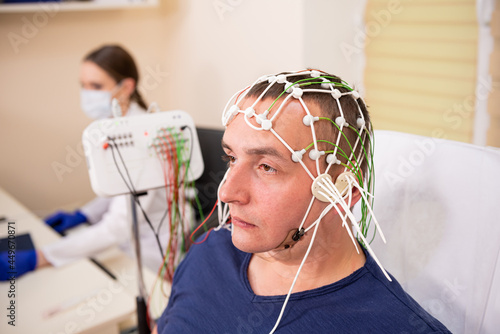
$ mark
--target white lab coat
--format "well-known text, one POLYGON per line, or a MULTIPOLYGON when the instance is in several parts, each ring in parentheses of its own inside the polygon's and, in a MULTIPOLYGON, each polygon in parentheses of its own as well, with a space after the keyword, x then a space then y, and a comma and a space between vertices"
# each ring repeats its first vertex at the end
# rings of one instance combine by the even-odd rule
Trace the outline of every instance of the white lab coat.
MULTIPOLYGON (((58 267, 80 259, 94 255, 110 247, 117 245, 129 256, 135 257, 134 247, 131 235, 130 194, 106 198, 97 198, 81 208, 82 213, 86 216, 92 225, 62 238, 56 242, 40 248, 51 265, 58 267)), ((163 261, 156 239, 141 210, 137 206, 137 212, 141 249, 142 263, 156 273, 163 261)), ((156 230, 167 208, 166 199, 166 188, 161 188, 148 191, 148 195, 140 196, 139 200, 150 221, 156 230)), ((169 217, 166 217, 160 230, 159 237, 164 252, 167 246, 169 235, 169 217)), ((141 115, 144 111, 135 103, 131 103, 127 116, 141 115)), ((193 217, 191 206, 187 202, 184 206, 185 218, 192 221, 193 217)))

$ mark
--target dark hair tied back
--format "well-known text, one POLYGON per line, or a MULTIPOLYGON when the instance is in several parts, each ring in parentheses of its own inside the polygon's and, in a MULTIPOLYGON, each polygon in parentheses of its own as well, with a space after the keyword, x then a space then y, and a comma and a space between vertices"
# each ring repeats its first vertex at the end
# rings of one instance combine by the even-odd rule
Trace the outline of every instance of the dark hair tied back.
POLYGON ((88 54, 84 59, 86 61, 91 61, 100 67, 105 71, 117 82, 119 82, 126 78, 131 78, 135 80, 136 87, 130 99, 136 102, 144 109, 148 108, 145 102, 137 89, 139 79, 139 75, 135 61, 129 53, 123 48, 117 45, 106 45, 95 50, 88 54))

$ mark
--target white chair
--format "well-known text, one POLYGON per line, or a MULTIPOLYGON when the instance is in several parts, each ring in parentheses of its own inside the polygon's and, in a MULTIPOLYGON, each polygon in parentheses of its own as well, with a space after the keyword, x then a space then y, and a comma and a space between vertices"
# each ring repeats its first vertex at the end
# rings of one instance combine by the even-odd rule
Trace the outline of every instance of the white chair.
POLYGON ((375 131, 375 193, 374 211, 388 242, 384 244, 377 236, 371 245, 385 268, 395 276, 409 294, 413 296, 425 309, 442 322, 454 333, 500 333, 500 150, 446 140, 387 131, 375 131))

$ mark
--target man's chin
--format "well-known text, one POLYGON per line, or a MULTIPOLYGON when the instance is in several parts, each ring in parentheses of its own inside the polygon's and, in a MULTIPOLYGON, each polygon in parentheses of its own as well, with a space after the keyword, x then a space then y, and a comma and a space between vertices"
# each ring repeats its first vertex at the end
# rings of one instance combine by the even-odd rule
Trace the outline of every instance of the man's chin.
POLYGON ((261 241, 248 235, 248 234, 243 231, 239 231, 237 228, 233 230, 232 239, 233 245, 238 249, 243 252, 250 253, 256 253, 265 252, 266 250, 264 246, 261 241))

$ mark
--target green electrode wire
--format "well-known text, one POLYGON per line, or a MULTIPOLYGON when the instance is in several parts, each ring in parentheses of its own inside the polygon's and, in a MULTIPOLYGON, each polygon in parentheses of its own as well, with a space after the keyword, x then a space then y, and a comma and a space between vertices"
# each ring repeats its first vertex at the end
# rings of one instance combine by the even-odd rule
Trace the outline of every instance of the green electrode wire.
MULTIPOLYGON (((203 222, 204 218, 204 215, 202 210, 201 203, 199 200, 197 193, 195 191, 195 196, 194 198, 198 212, 203 222)), ((186 161, 186 167, 184 175, 183 180, 186 180, 190 165, 191 161, 190 156, 189 158, 185 160, 182 161, 186 161)), ((188 188, 194 188, 195 182, 194 180, 188 183, 184 183, 185 188, 187 184, 188 188)), ((187 142, 187 140, 183 139, 182 138, 184 146, 187 142)), ((179 155, 181 155, 182 157, 181 151, 179 147, 179 155)), ((192 132, 191 128, 189 130, 192 132)), ((175 134, 179 135, 178 133, 175 134)), ((190 139, 193 140, 193 139, 194 138, 190 139)), ((184 149, 186 149, 185 146, 184 149)))
MULTIPOLYGON (((368 171, 366 183, 368 188, 368 192, 371 194, 373 193, 375 178, 373 166, 374 164, 373 155, 374 157, 374 138, 369 134, 371 133, 366 129, 366 134, 370 143, 370 154, 369 156, 364 145, 361 145, 363 149, 364 155, 367 162, 368 171)), ((368 221, 366 221, 368 217, 368 209, 367 204, 363 198, 361 205, 361 211, 362 215, 361 220, 362 224, 361 229, 364 236, 366 239, 371 223, 372 219, 371 214, 368 221)), ((359 139, 361 143, 362 141, 361 134, 357 131, 356 127, 348 126, 355 131, 359 139)), ((370 204, 373 208, 374 199, 372 195, 370 200, 367 196, 367 200, 370 204)), ((376 229, 375 227, 371 240, 368 242, 370 243, 374 240, 376 233, 376 229)), ((371 129, 371 122, 370 127, 371 129)))
MULTIPOLYGON (((346 168, 350 168, 350 167, 354 169, 356 166, 353 161, 349 161, 347 154, 343 151, 343 149, 334 143, 331 142, 327 140, 318 140, 315 142, 322 142, 327 143, 337 148, 337 152, 339 155, 347 160, 349 164, 340 162, 340 166, 341 165, 346 168)), ((314 144, 314 142, 310 144, 305 148, 306 151, 310 149, 314 144)), ((333 153, 336 151, 334 150, 326 150, 325 153, 333 153)), ((356 162, 357 164, 357 161, 355 157, 356 162)))
MULTIPOLYGON (((345 81, 340 79, 340 82, 332 81, 316 81, 320 78, 323 78, 331 80, 335 80, 339 79, 331 76, 320 76, 313 78, 305 78, 292 83, 288 86, 286 86, 282 93, 274 100, 267 110, 271 111, 274 106, 287 91, 294 86, 303 87, 318 84, 330 84, 337 88, 338 87, 344 88, 351 92, 354 90, 345 81)), ((361 135, 357 129, 350 125, 348 127, 355 132, 359 139, 367 164, 368 170, 366 184, 367 184, 368 192, 371 194, 374 188, 375 178, 373 171, 373 165, 374 139, 366 129, 366 133, 371 144, 370 147, 370 156, 366 151, 361 135)), ((369 203, 373 207, 374 198, 367 195, 367 201, 362 197, 361 204, 361 211, 360 228, 363 235, 366 238, 370 229, 372 218, 368 213, 368 207, 369 203)), ((318 117, 321 119, 330 121, 337 129, 341 133, 353 154, 355 162, 348 160, 348 164, 340 164, 346 168, 349 168, 349 163, 352 169, 356 168, 360 169, 360 165, 356 154, 353 150, 352 145, 338 125, 331 119, 326 117, 325 117, 318 117)), ((349 160, 346 154, 340 147, 333 143, 325 140, 317 140, 317 142, 324 142, 332 145, 336 147, 339 154, 346 159, 349 160)), ((360 183, 364 181, 358 170, 355 174, 360 183)), ((374 240, 376 233, 376 227, 373 231, 373 235, 369 243, 370 243, 374 240)), ((312 143, 305 149, 307 150, 311 148, 314 143, 312 143)), ((335 151, 328 151, 325 153, 332 153, 335 151)), ((362 242, 358 237, 358 241, 362 242)))
POLYGON ((319 78, 332 79, 336 79, 330 76, 319 76, 321 77, 312 78, 308 78, 302 79, 290 84, 289 86, 285 87, 284 91, 277 97, 269 107, 267 110, 271 110, 275 103, 285 94, 287 90, 296 85, 300 86, 299 87, 312 85, 317 84, 331 84, 335 87, 340 87, 348 89, 349 91, 353 91, 353 89, 346 84, 342 79, 340 83, 332 81, 328 82, 321 81, 307 82, 312 80, 316 80, 319 78))
MULTIPOLYGON (((353 154, 354 160, 356 162, 350 161, 347 155, 340 147, 335 144, 329 143, 336 147, 337 147, 341 156, 348 160, 348 162, 352 167, 351 171, 356 168, 360 170, 360 164, 351 144, 348 140, 345 134, 341 131, 339 126, 335 122, 329 118, 325 117, 320 117, 320 120, 327 120, 331 122, 338 130, 342 134, 350 149, 353 154)), ((368 209, 366 204, 364 198, 362 198, 361 203, 361 211, 360 228, 364 237, 366 238, 368 232, 371 219, 367 222, 368 213, 368 209)), ((349 126, 358 136, 361 144, 363 139, 355 127, 349 126)), ((361 146, 366 160, 368 161, 369 157, 363 144, 361 146)), ((362 178, 359 171, 355 173, 359 183, 363 182, 362 178)), ((368 174, 370 180, 371 172, 371 167, 369 162, 368 164, 368 168, 370 172, 368 174)), ((348 169, 349 164, 341 164, 348 169)), ((328 151, 328 153, 332 153, 335 151, 328 151)), ((370 182, 368 179, 368 188, 370 182)), ((370 242, 373 241, 373 237, 370 242)), ((327 141, 323 141, 326 142, 330 143, 327 141)))
MULTIPOLYGON (((179 131, 174 131, 174 128, 168 128, 169 134, 174 140, 175 146, 175 150, 177 154, 177 160, 176 171, 174 174, 176 178, 174 182, 179 183, 178 190, 182 185, 184 189, 194 188, 195 181, 186 182, 190 164, 190 158, 185 156, 188 152, 186 147, 187 141, 179 131), (181 171, 182 165, 186 166, 184 172, 181 171), (182 175, 182 179, 178 178, 182 175)), ((182 217, 178 203, 178 194, 173 193, 172 207, 170 219, 171 222, 170 235, 175 235, 176 229, 180 228, 181 240, 179 252, 184 253, 187 251, 188 247, 186 243, 186 236, 184 232, 184 226, 182 221, 182 217), (179 220, 180 220, 179 224, 171 224, 179 220)), ((195 201, 197 205, 197 208, 203 220, 205 219, 201 208, 201 204, 196 193, 195 195, 195 201)), ((160 271, 163 276, 167 267, 167 263, 165 260, 160 271)), ((169 246, 165 255, 167 260, 171 251, 169 246)), ((174 266, 173 270, 175 271, 177 265, 174 262, 174 266)))
MULTIPOLYGON (((371 194, 373 194, 375 187, 375 177, 374 162, 373 158, 374 154, 375 140, 375 136, 370 135, 370 134, 367 130, 367 134, 369 138, 370 142, 371 165, 369 165, 370 169, 369 177, 368 190, 371 194)), ((376 229, 375 227, 372 238, 370 241, 370 243, 374 240, 376 233, 376 229)), ((371 199, 370 204, 373 209, 374 202, 374 198, 372 195, 371 199)), ((372 218, 370 215, 370 218, 369 223, 371 222, 372 218)), ((370 129, 371 127, 371 122, 370 124, 370 129)))

